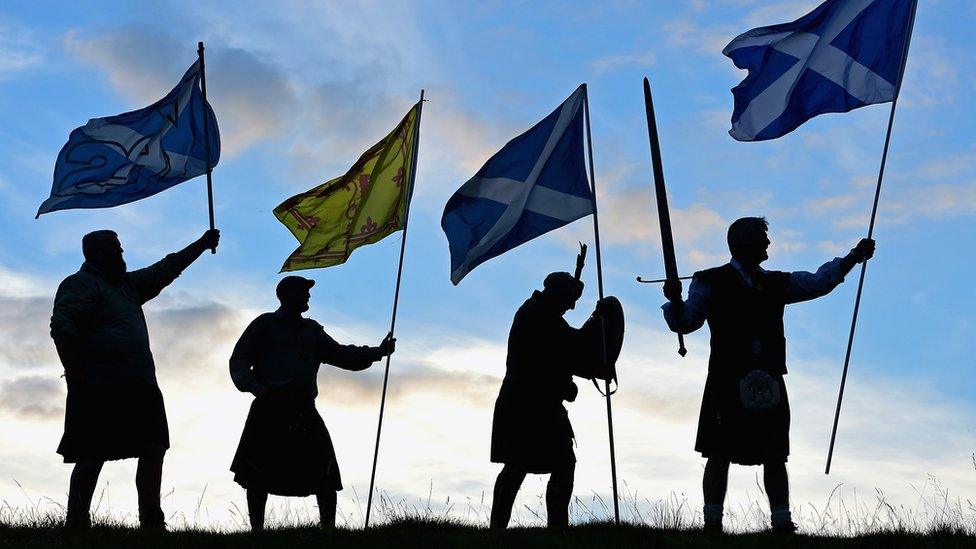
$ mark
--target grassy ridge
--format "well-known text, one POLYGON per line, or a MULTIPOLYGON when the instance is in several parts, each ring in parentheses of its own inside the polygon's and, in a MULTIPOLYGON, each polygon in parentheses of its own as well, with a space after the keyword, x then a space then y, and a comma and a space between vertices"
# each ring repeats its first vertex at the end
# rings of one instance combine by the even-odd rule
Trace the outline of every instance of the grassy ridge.
POLYGON ((543 528, 516 528, 500 533, 454 521, 406 519, 375 527, 367 531, 342 529, 325 531, 312 527, 287 528, 271 530, 259 534, 197 530, 166 532, 142 531, 122 526, 98 526, 89 531, 71 532, 54 525, 0 525, 0 546, 23 547, 200 547, 224 546, 245 547, 360 547, 364 546, 437 547, 505 547, 520 546, 543 547, 711 547, 717 545, 728 547, 947 547, 976 548, 976 535, 946 529, 920 533, 891 531, 850 538, 806 536, 784 537, 765 532, 722 536, 709 535, 697 530, 670 530, 631 525, 614 526, 607 523, 591 523, 572 527, 564 531, 549 531, 543 528))

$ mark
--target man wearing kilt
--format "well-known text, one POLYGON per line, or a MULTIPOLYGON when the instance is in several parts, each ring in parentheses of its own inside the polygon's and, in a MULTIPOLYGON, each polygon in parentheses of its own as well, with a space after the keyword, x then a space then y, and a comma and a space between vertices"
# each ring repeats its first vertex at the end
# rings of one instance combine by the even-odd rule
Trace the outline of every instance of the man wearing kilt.
POLYGON ((260 315, 245 329, 234 349, 229 363, 231 379, 240 391, 252 393, 254 397, 231 468, 235 481, 245 488, 251 526, 254 531, 263 530, 267 495, 296 496, 316 495, 322 528, 335 527, 337 492, 342 489, 340 473, 330 435, 314 404, 318 392, 316 379, 320 364, 327 363, 347 370, 361 371, 394 351, 396 340, 389 334, 378 347, 341 345, 328 335, 318 322, 301 316, 309 308, 310 290, 315 282, 298 276, 287 276, 278 283, 276 293, 281 305, 276 311, 260 315))
POLYGON ((705 528, 720 532, 730 463, 763 466, 763 479, 771 510, 771 524, 774 531, 792 534, 796 528, 791 518, 786 463, 789 452, 790 412, 784 377, 787 372, 783 317, 785 305, 810 300, 827 294, 838 285, 856 264, 871 258, 875 248, 874 240, 863 239, 844 258, 836 258, 822 265, 816 273, 767 271, 759 265, 768 258, 768 224, 765 218, 747 217, 735 221, 729 228, 727 238, 732 260, 726 265, 696 273, 690 286, 688 300, 681 300, 681 281, 665 283, 664 293, 669 302, 663 306, 665 318, 671 331, 685 334, 695 331, 707 321, 711 335, 709 367, 702 402, 695 449, 707 459, 703 479, 705 528))
POLYGON ((57 451, 67 463, 74 463, 69 486, 66 526, 84 528, 90 526, 89 507, 104 461, 138 457, 136 483, 141 527, 164 528, 164 517, 160 504, 160 489, 163 458, 169 446, 168 426, 162 396, 158 387, 147 327, 142 306, 157 295, 208 248, 216 248, 220 231, 209 230, 199 239, 185 248, 144 269, 127 272, 122 248, 115 232, 104 230, 86 234, 82 240, 84 262, 79 271, 67 277, 57 289, 51 321, 51 333, 64 369, 68 389, 64 433, 57 451))
MULTIPOLYGON (((613 376, 603 364, 602 336, 597 316, 619 302, 611 297, 598 303, 593 317, 580 329, 570 326, 562 316, 581 298, 584 285, 579 279, 583 253, 578 260, 576 277, 566 272, 551 273, 544 279, 544 290, 534 292, 517 311, 509 334, 506 371, 494 409, 491 439, 491 462, 504 464, 495 481, 489 526, 493 529, 505 529, 509 523, 516 496, 527 474, 550 474, 546 492, 547 523, 549 527, 566 528, 569 522, 568 510, 572 495, 576 460, 573 448, 574 433, 563 401, 575 401, 578 391, 572 376, 588 378, 613 376)), ((614 353, 619 353, 623 332, 623 318, 621 312, 614 328, 620 333, 606 336, 619 341, 614 353)))

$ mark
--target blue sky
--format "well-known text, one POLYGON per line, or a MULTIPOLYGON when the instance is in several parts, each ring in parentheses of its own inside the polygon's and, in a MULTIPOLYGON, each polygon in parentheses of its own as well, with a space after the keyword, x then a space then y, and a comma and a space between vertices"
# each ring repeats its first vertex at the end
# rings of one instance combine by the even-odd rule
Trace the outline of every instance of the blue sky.
MULTIPOLYGON (((321 3, 312 8, 300 2, 23 3, 0 8, 0 182, 0 325, 0 496, 20 497, 14 478, 34 497, 63 498, 67 471, 55 454, 64 395, 46 326, 55 285, 80 265, 80 236, 96 228, 117 229, 132 267, 146 264, 194 239, 206 226, 206 196, 202 177, 138 203, 107 210, 56 212, 34 221, 34 211, 49 193, 54 159, 70 131, 90 119, 142 107, 164 95, 194 60, 197 40, 207 42, 208 90, 220 123, 224 150, 214 175, 218 225, 224 235, 218 255, 201 257, 147 312, 175 440, 164 483, 175 488, 167 512, 191 511, 204 484, 218 523, 229 500, 243 497, 226 470, 248 403, 225 376, 228 351, 250 317, 274 307, 273 290, 281 263, 297 244, 270 212, 281 200, 344 172, 359 154, 393 127, 425 87, 419 166, 398 322, 401 347, 393 362, 391 413, 379 486, 405 499, 427 495, 478 499, 497 471, 487 460, 491 405, 504 369, 504 345, 513 312, 550 271, 571 269, 576 240, 593 241, 588 217, 477 267, 457 288, 450 284, 448 246, 438 224, 445 199, 509 139, 546 115, 582 81, 589 85, 607 293, 621 297, 629 319, 616 406, 621 476, 652 500, 685 492, 696 507, 700 461, 692 451, 694 424, 707 356, 707 329, 689 338, 690 357, 680 361, 659 312, 660 289, 637 285, 633 277, 662 275, 640 83, 647 74, 654 88, 679 264, 684 275, 726 261, 725 227, 738 216, 766 215, 771 223, 771 269, 811 269, 848 250, 866 231, 889 105, 816 118, 781 140, 741 144, 728 137, 732 87, 744 76, 719 51, 732 37, 752 27, 789 21, 813 9, 817 1, 699 0, 684 2, 321 3), (33 473, 19 462, 44 464, 33 473)), ((908 502, 928 473, 941 477, 956 496, 974 498, 974 334, 971 250, 976 246, 976 140, 972 131, 976 5, 960 0, 929 0, 921 4, 896 121, 876 234, 879 251, 868 272, 833 476, 821 473, 854 296, 855 277, 820 301, 792 307, 787 314, 791 399, 794 403, 793 504, 823 500, 837 482, 866 491, 878 487, 908 502)), ((388 327, 399 235, 358 251, 345 266, 307 273, 317 281, 310 311, 332 334, 354 343, 378 342, 388 327)), ((381 371, 357 376, 324 369, 319 404, 334 434, 347 486, 365 492, 381 371)), ((587 389, 570 410, 580 436, 577 494, 607 494, 605 419, 597 392, 587 389)), ((591 260, 583 302, 568 318, 579 325, 595 301, 595 268, 591 260)), ((114 487, 130 482, 124 463, 104 473, 114 487)), ((748 487, 753 471, 742 469, 739 488, 748 487)), ((538 487, 527 482, 527 502, 538 487)), ((132 503, 118 493, 121 510, 132 503)))

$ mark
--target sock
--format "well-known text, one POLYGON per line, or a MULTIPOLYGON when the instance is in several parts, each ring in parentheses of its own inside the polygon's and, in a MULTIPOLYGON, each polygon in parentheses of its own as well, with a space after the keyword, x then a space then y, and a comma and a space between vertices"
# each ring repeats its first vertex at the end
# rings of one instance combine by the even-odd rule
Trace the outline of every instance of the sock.
POLYGON ((723 504, 705 504, 703 508, 704 521, 709 524, 714 522, 721 523, 723 518, 723 504))
POLYGON ((791 522, 791 513, 788 504, 780 505, 771 508, 771 526, 776 527, 791 522))

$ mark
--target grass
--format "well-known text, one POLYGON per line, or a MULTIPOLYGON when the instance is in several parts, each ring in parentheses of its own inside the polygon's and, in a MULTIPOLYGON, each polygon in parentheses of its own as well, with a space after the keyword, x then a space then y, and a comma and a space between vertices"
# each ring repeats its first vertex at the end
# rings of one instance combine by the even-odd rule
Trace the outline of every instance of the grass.
POLYGON ((366 531, 341 528, 327 532, 311 526, 274 529, 258 534, 201 529, 166 532, 145 532, 111 523, 103 524, 85 532, 69 532, 53 524, 0 525, 0 545, 24 547, 199 547, 208 546, 263 547, 306 547, 327 545, 331 547, 369 546, 496 547, 524 546, 541 547, 589 547, 593 546, 654 547, 708 547, 718 543, 731 547, 972 547, 976 542, 972 533, 949 529, 937 529, 926 532, 889 531, 845 538, 805 535, 787 538, 764 532, 718 537, 693 529, 663 529, 631 524, 616 526, 605 522, 580 524, 564 531, 548 531, 542 528, 514 528, 504 532, 495 532, 457 520, 411 518, 391 521, 366 531))
POLYGON ((135 517, 112 515, 107 508, 108 497, 104 490, 93 505, 94 529, 76 533, 61 528, 65 509, 57 502, 46 497, 21 507, 0 504, 0 546, 35 547, 182 547, 223 546, 246 547, 312 546, 403 546, 498 547, 521 546, 546 547, 630 546, 651 547, 711 547, 717 543, 731 547, 976 547, 976 502, 950 498, 948 490, 932 477, 916 490, 918 497, 915 507, 893 506, 879 489, 866 498, 835 488, 822 509, 809 504, 793 508, 794 519, 801 527, 802 535, 786 539, 766 531, 768 516, 761 482, 747 504, 726 510, 725 528, 733 534, 720 537, 702 533, 700 510, 679 493, 657 500, 641 498, 624 484, 620 502, 624 523, 617 527, 607 520, 614 515, 610 504, 597 495, 573 498, 571 513, 574 526, 565 531, 550 531, 537 526, 544 523, 544 498, 541 493, 532 504, 515 509, 512 528, 502 533, 486 529, 490 505, 484 498, 462 502, 434 501, 432 485, 426 499, 412 505, 380 493, 374 502, 373 528, 361 530, 363 506, 354 493, 353 510, 340 509, 337 529, 324 531, 314 525, 318 510, 307 500, 288 500, 298 505, 269 506, 268 531, 256 535, 247 531, 246 512, 232 503, 229 523, 211 523, 203 506, 205 489, 192 515, 177 514, 167 517, 170 533, 135 530, 135 517))

